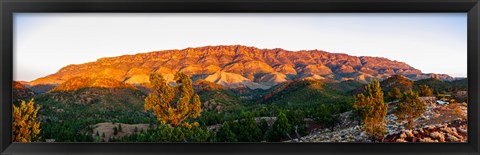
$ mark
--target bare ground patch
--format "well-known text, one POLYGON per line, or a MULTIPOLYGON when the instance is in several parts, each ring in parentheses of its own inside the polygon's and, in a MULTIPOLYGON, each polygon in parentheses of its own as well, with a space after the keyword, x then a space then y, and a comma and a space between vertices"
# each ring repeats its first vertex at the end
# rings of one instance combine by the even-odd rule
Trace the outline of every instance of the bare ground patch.
POLYGON ((103 123, 100 123, 93 125, 93 132, 92 136, 95 138, 97 132, 104 142, 108 142, 108 141, 110 137, 115 138, 119 138, 136 133, 142 131, 146 131, 150 128, 150 124, 130 124, 116 123, 107 122, 103 123), (115 128, 117 128, 117 133, 116 135, 115 133, 115 128), (118 130, 120 127, 121 125, 121 130, 118 130))

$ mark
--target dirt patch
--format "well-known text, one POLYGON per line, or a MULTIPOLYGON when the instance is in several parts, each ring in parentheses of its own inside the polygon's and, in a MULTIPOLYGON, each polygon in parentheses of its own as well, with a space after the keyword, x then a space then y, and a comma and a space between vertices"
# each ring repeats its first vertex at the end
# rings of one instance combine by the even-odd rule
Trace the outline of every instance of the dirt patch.
POLYGON ((136 133, 142 131, 146 131, 150 128, 150 124, 130 124, 116 123, 106 122, 104 123, 100 123, 93 125, 93 132, 92 137, 93 135, 94 139, 98 131, 98 133, 101 138, 103 142, 108 142, 109 138, 119 138, 136 133), (119 131, 115 134, 115 128, 119 131), (119 129, 121 125, 121 130, 119 130, 119 129))
POLYGON ((445 105, 437 105, 432 109, 433 115, 429 117, 429 119, 418 120, 418 124, 422 125, 437 124, 441 124, 451 122, 452 120, 461 119, 466 119, 467 115, 467 107, 463 105, 460 103, 451 103, 453 104, 445 105))

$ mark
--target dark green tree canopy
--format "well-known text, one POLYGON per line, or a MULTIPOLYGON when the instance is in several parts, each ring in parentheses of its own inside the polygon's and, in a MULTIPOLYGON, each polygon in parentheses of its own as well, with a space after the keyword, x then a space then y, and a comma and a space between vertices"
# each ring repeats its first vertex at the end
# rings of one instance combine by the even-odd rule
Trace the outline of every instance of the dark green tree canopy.
POLYGON ((273 125, 272 126, 271 130, 267 132, 267 139, 270 141, 278 141, 282 139, 283 138, 288 137, 291 131, 291 125, 288 121, 287 117, 286 116, 283 112, 280 112, 277 116, 275 121, 273 125))

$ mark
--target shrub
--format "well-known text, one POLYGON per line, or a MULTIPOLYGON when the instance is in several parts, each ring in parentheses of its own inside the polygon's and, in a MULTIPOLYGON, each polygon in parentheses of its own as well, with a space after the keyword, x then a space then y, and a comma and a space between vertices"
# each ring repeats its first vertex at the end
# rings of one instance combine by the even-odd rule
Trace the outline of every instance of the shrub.
POLYGON ((397 87, 395 87, 390 93, 389 91, 387 96, 392 100, 396 100, 400 99, 402 94, 399 88, 397 87))
POLYGON ((39 135, 41 130, 40 127, 40 122, 37 118, 37 113, 40 108, 34 106, 34 100, 32 99, 27 103, 24 101, 22 101, 18 108, 16 105, 13 105, 13 122, 12 126, 13 134, 13 141, 16 142, 34 142, 40 140, 41 137, 39 135))
POLYGON ((418 95, 423 97, 427 97, 434 96, 432 91, 429 87, 428 85, 421 85, 418 91, 418 95))
POLYGON ((454 114, 459 116, 464 117, 463 112, 463 111, 460 105, 457 105, 453 110, 453 112, 454 114))

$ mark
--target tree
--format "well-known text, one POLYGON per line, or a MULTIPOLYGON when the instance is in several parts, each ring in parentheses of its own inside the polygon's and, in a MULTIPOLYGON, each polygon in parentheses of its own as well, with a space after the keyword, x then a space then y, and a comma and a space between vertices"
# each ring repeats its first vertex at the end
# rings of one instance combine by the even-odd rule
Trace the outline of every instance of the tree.
POLYGON ((231 124, 227 122, 223 124, 217 133, 216 137, 218 142, 237 142, 237 139, 235 134, 231 129, 229 124, 231 124))
POLYGON ((421 100, 419 98, 419 94, 415 92, 410 89, 403 93, 401 100, 400 98, 400 102, 397 106, 395 110, 395 115, 397 116, 398 120, 398 121, 402 121, 406 120, 407 121, 406 128, 411 129, 414 125, 414 119, 418 118, 426 109, 425 103, 421 100))
POLYGON ((292 127, 292 134, 295 134, 296 137, 299 138, 304 135, 306 135, 308 134, 306 130, 307 130, 306 123, 304 120, 305 116, 305 113, 301 110, 289 110, 291 111, 287 111, 286 116, 288 120, 292 127))
MULTIPOLYGON (((194 93, 192 86, 192 82, 188 76, 189 75, 179 72, 173 76, 178 86, 172 86, 164 79, 162 75, 153 72, 150 76, 150 81, 153 87, 152 91, 145 100, 144 106, 145 110, 152 110, 158 121, 162 124, 170 124, 173 126, 177 126, 181 125, 188 126, 192 126, 187 121, 190 118, 194 119, 201 115, 201 108, 200 97, 194 93)), ((198 126, 198 122, 194 122, 193 126, 198 126)))
POLYGON ((114 135, 117 135, 118 133, 118 128, 116 127, 113 128, 114 132, 114 135))
POLYGON ((402 94, 399 88, 397 87, 395 87, 390 93, 389 91, 387 96, 391 99, 393 100, 397 100, 401 98, 402 94))
POLYGON ((235 134, 237 136, 237 140, 240 142, 258 142, 262 140, 263 136, 262 137, 263 134, 260 128, 256 122, 251 112, 242 112, 238 121, 232 123, 232 130, 235 134))
POLYGON ((22 101, 18 108, 16 105, 13 105, 13 122, 12 126, 13 134, 13 141, 18 142, 34 142, 40 140, 40 136, 39 135, 41 130, 40 127, 40 122, 37 118, 37 113, 39 109, 39 106, 35 107, 34 104, 34 100, 32 99, 27 103, 24 101, 22 101))
POLYGON ((262 132, 262 133, 266 133, 268 131, 269 127, 268 123, 265 119, 261 119, 260 124, 261 125, 259 125, 262 132))
POLYGON ((424 97, 426 97, 433 96, 433 92, 432 91, 429 87, 428 85, 421 85, 419 89, 418 95, 424 97))
POLYGON ((305 118, 305 114, 300 110, 291 110, 286 112, 286 116, 288 120, 289 123, 293 126, 301 126, 305 125, 305 121, 303 119, 305 118))
POLYGON ((359 94, 354 96, 355 99, 354 106, 356 113, 361 116, 364 131, 373 139, 379 139, 383 137, 386 132, 386 122, 385 118, 388 109, 388 105, 384 103, 383 96, 383 92, 380 86, 380 81, 374 80, 366 86, 364 94, 359 94))
POLYGON ((334 130, 335 125, 339 123, 340 122, 339 115, 339 107, 334 105, 331 105, 321 104, 318 110, 318 116, 317 114, 316 121, 320 123, 321 123, 327 127, 332 131, 334 130))
POLYGON ((270 141, 280 141, 281 139, 286 137, 290 137, 289 135, 291 131, 291 126, 286 116, 283 112, 280 112, 271 128, 267 133, 267 139, 270 141))

